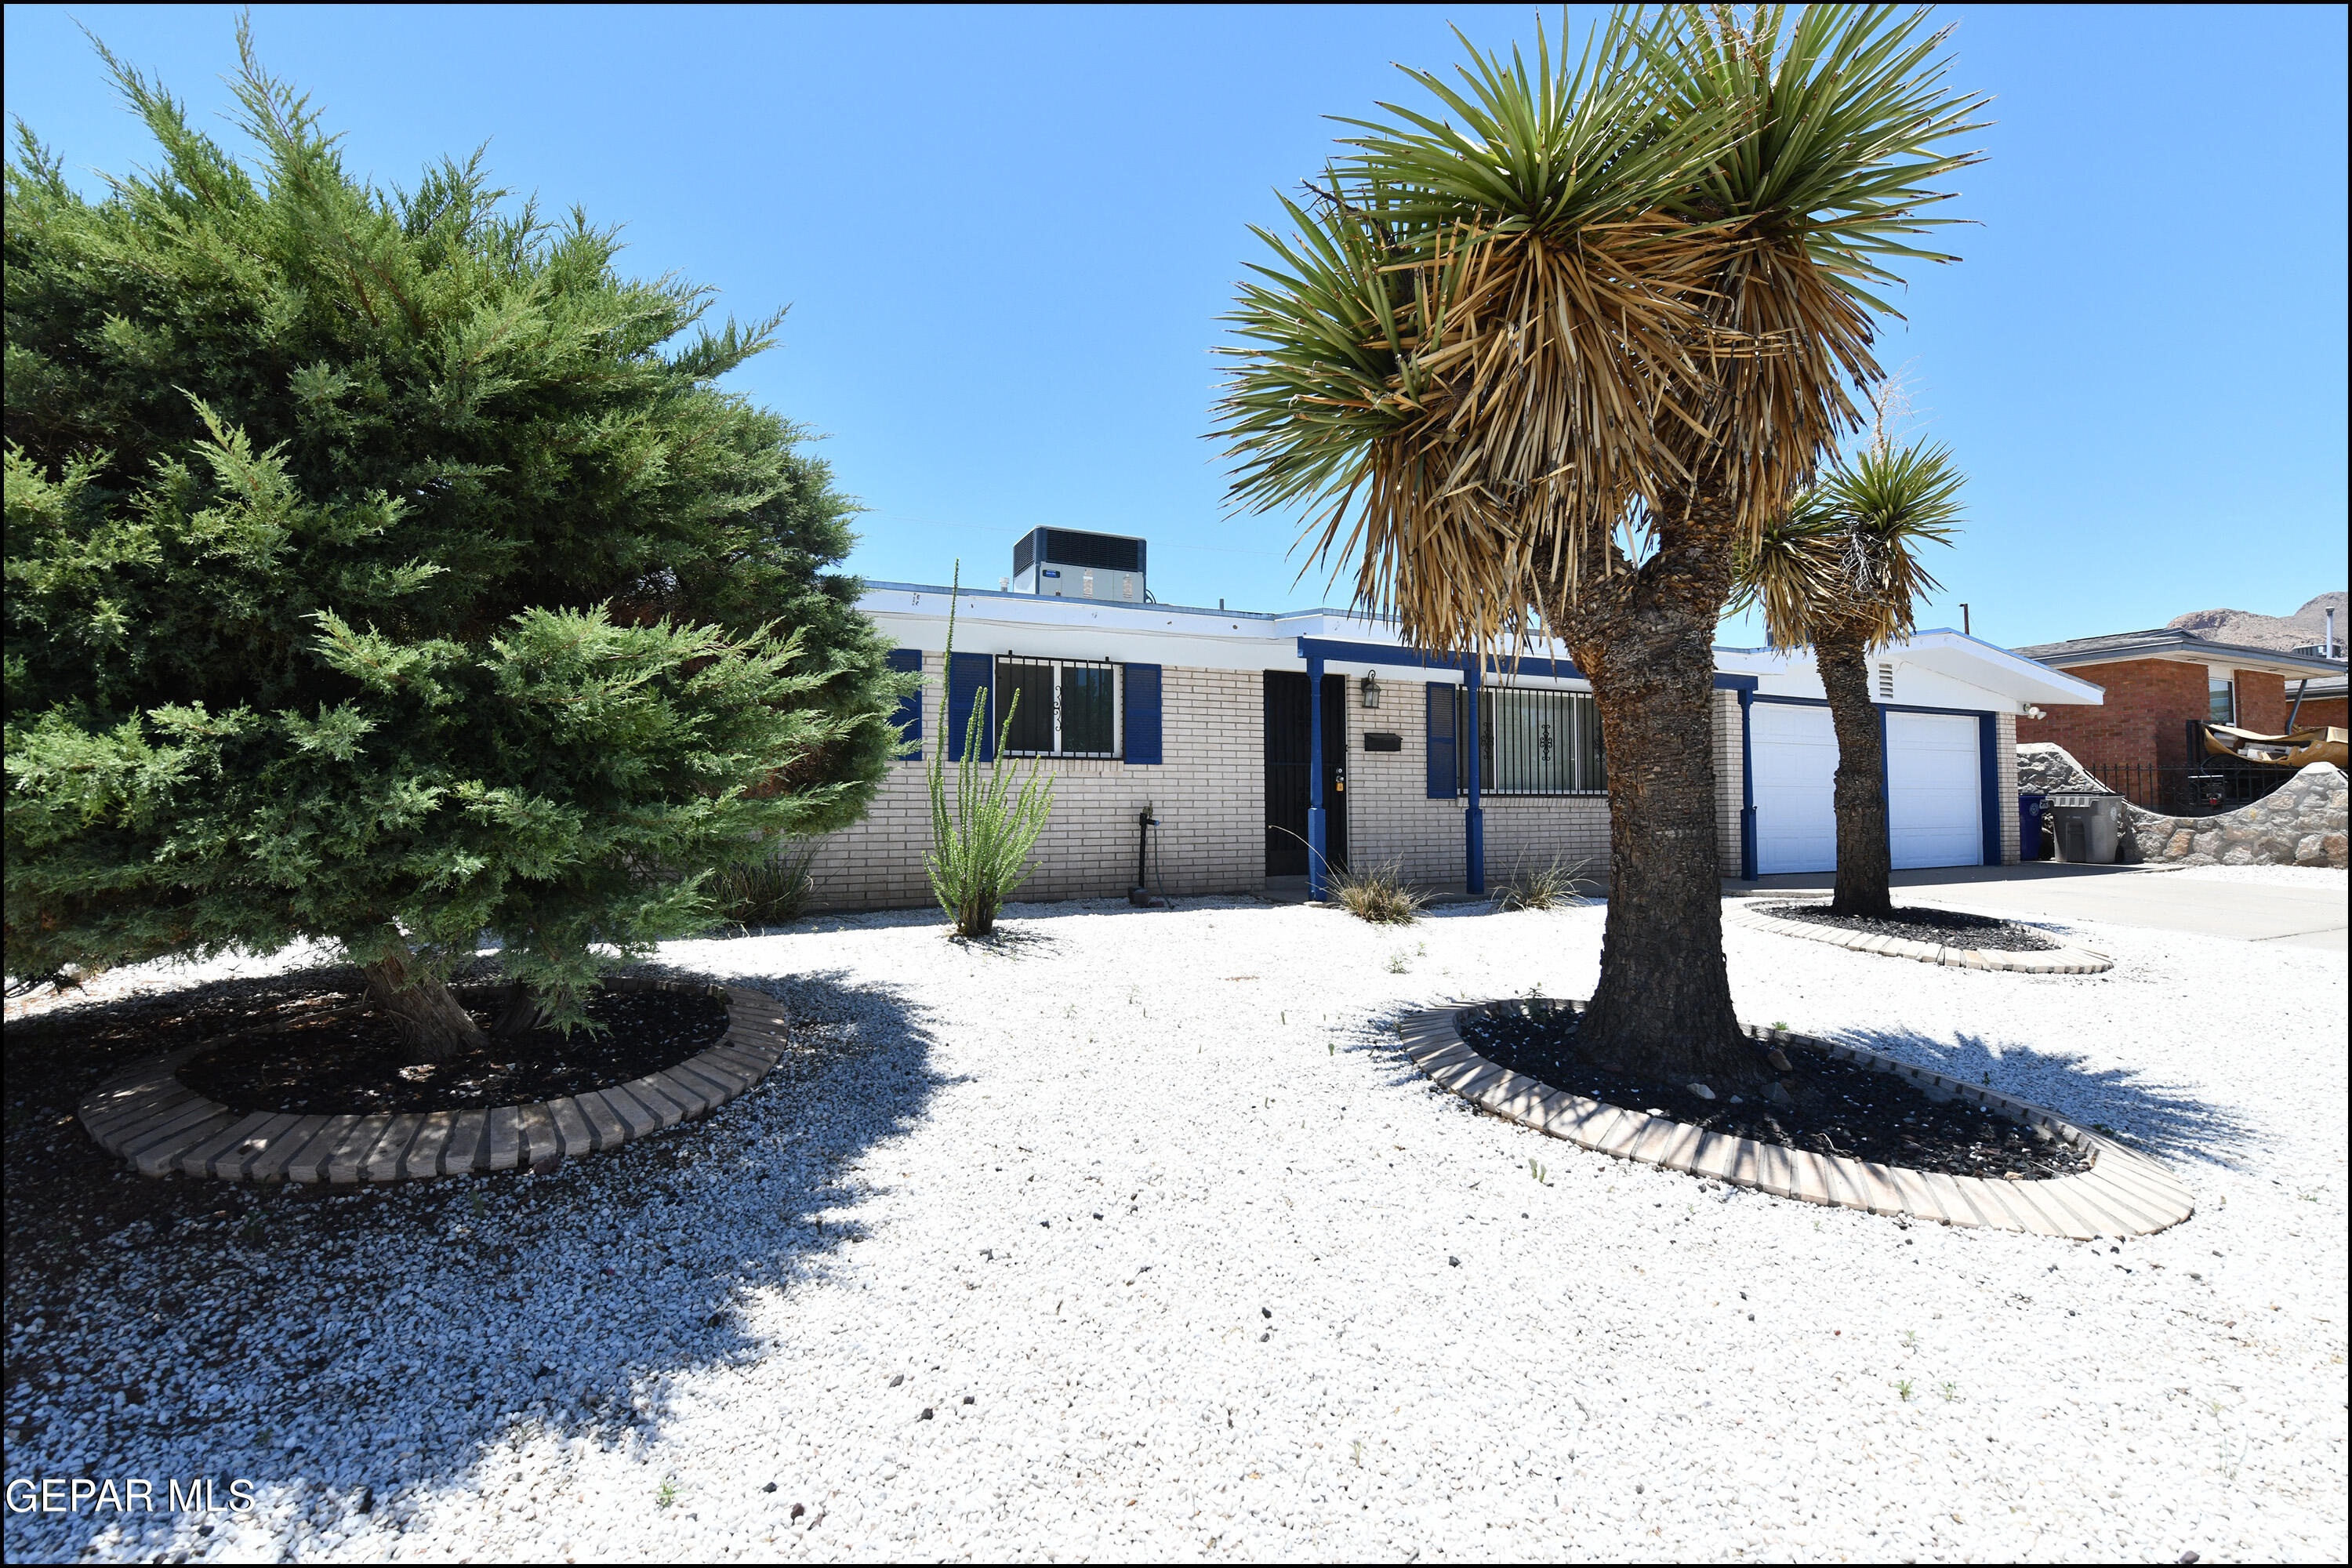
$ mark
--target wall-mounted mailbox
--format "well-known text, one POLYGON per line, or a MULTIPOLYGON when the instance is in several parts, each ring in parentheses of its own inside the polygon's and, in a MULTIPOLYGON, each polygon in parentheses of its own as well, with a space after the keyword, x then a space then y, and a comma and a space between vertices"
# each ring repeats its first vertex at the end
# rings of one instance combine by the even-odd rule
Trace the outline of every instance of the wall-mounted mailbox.
POLYGON ((1396 752, 1402 751, 1402 735, 1394 732, 1368 731, 1363 736, 1364 749, 1369 752, 1396 752))

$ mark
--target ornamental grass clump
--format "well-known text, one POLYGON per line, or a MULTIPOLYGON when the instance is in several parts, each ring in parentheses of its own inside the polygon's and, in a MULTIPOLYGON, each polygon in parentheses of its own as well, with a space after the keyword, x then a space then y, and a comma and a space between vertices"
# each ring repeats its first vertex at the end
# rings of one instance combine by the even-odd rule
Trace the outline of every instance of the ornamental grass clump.
MULTIPOLYGON (((935 750, 927 768, 934 844, 926 862, 933 892, 961 938, 989 936, 1006 896, 1030 876, 1029 857, 1050 816, 1055 780, 1041 774, 1034 760, 1015 793, 1013 773, 1005 753, 1020 697, 1016 689, 991 749, 986 720, 991 700, 989 687, 975 691, 957 764, 954 810, 950 810, 943 753, 935 750)), ((949 668, 952 668, 955 595, 960 592, 960 562, 951 592, 947 648, 949 668)), ((942 685, 940 733, 950 736, 950 696, 942 685)))
POLYGON ((1589 900, 1579 890, 1582 874, 1589 862, 1581 859, 1569 865, 1556 857, 1540 868, 1516 869, 1496 896, 1497 908, 1504 910, 1539 910, 1582 906, 1589 900))
POLYGON ((1428 899, 1403 882, 1398 862, 1392 859, 1362 871, 1333 870, 1329 877, 1329 901, 1343 907, 1357 917, 1375 924, 1408 924, 1416 921, 1428 899))
POLYGON ((723 921, 746 926, 783 925, 804 913, 813 889, 812 866, 814 846, 789 844, 717 870, 704 882, 703 893, 723 921))

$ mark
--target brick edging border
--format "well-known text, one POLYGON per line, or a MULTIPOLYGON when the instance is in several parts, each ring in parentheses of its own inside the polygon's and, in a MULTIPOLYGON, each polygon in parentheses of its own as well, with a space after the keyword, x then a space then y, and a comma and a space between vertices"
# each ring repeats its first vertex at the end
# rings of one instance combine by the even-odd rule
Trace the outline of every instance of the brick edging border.
MULTIPOLYGON (((1566 1093, 1486 1059, 1462 1041, 1457 1020, 1470 1010, 1526 1005, 1521 1001, 1463 1003, 1412 1015, 1398 1026, 1406 1051, 1416 1068, 1439 1086, 1498 1116, 1593 1151, 1812 1203, 1958 1226, 2083 1238, 2155 1234, 2193 1215, 2194 1197, 2164 1166, 2036 1106, 1869 1051, 1780 1030, 1748 1029, 1759 1043, 1810 1050, 1908 1079, 1935 1098, 1964 1098, 2091 1152, 2092 1168, 2070 1176, 2013 1182, 1924 1173, 1740 1139, 1566 1093)), ((1582 1011, 1584 1002, 1552 1003, 1582 1011)))
MULTIPOLYGON (((2033 952, 1961 948, 1927 942, 1843 931, 1811 922, 1770 916, 1749 907, 1744 899, 1727 900, 1727 920, 1731 923, 1863 952, 1908 958, 1935 964, 1981 970, 2048 974, 2085 974, 2104 973, 2114 968, 2114 960, 2105 954, 2073 946, 2033 952)), ((1774 901, 1803 901, 1799 897, 1774 901)))
POLYGON ((610 1149, 711 1111, 757 1084, 782 1054, 787 1019, 774 999, 739 987, 690 985, 656 979, 620 977, 604 983, 614 990, 698 990, 724 998, 729 1027, 717 1044, 671 1068, 612 1088, 535 1104, 430 1113, 312 1115, 265 1112, 238 1113, 183 1086, 176 1068, 205 1047, 201 1044, 134 1064, 104 1082, 80 1103, 79 1118, 99 1145, 148 1176, 176 1174, 242 1181, 348 1184, 484 1173, 524 1167, 543 1172, 581 1154, 610 1149))

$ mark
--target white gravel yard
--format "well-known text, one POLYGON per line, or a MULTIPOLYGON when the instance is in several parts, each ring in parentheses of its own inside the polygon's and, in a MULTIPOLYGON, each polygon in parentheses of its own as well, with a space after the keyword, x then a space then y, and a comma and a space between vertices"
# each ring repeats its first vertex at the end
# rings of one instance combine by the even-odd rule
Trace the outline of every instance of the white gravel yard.
POLYGON ((1327 910, 1233 901, 1150 912, 1095 904, 1016 908, 994 948, 953 945, 933 916, 873 916, 665 950, 670 966, 771 989, 801 1018, 803 1052, 709 1121, 542 1176, 421 1184, 342 1195, 270 1189, 249 1223, 229 1191, 188 1183, 167 1218, 89 1243, 86 1270, 8 1309, 7 1478, 250 1478, 263 1502, 252 1515, 7 1516, 6 1559, 175 1559, 1407 1558, 2339 1560, 2346 1552, 2346 971, 2341 956, 2147 930, 2079 926, 2067 934, 2117 958, 2111 974, 2050 978, 1942 969, 1738 929, 1726 936, 1742 1015, 1928 1061, 2132 1136, 2185 1176, 2200 1212, 2165 1235, 2110 1245, 1900 1225, 1624 1165, 1475 1112, 1410 1069, 1388 1026, 1447 995, 1590 994, 1601 912, 1443 912, 1399 932, 1327 910))

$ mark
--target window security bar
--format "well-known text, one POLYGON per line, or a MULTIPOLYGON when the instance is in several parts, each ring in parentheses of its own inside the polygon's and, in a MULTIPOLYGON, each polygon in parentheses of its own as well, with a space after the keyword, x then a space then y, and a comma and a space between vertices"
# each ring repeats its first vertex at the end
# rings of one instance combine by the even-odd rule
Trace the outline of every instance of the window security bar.
MULTIPOLYGON (((1590 694, 1580 692, 1496 686, 1481 688, 1479 705, 1481 791, 1493 795, 1558 795, 1599 794, 1605 792, 1605 770, 1597 710, 1590 694)), ((1465 702, 1462 691, 1455 691, 1455 733, 1463 732, 1465 702)), ((1466 790, 1466 757, 1457 751, 1457 790, 1466 790)))
POLYGON ((1108 661, 1000 656, 993 660, 996 688, 994 722, 1002 728, 1009 715, 1013 721, 1003 747, 1009 755, 1116 759, 1121 756, 1122 700, 1117 665, 1108 661))

